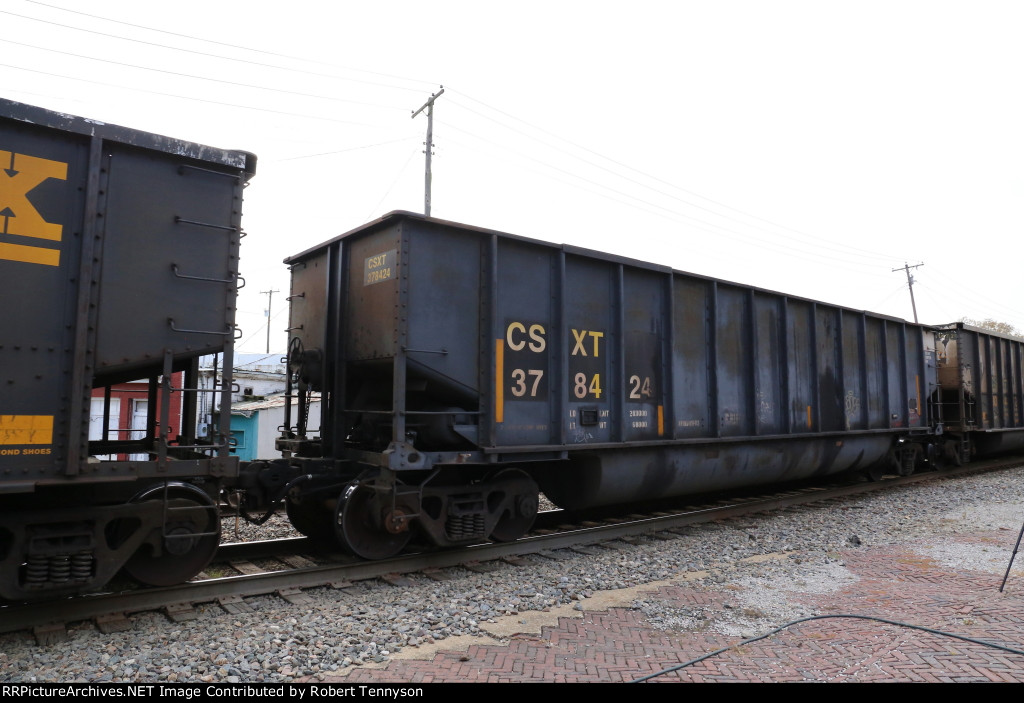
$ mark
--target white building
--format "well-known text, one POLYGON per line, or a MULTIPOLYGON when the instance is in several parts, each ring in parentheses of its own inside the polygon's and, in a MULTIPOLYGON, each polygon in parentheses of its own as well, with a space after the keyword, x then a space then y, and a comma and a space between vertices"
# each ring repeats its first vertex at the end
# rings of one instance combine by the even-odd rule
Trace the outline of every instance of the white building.
MULTIPOLYGON (((285 397, 280 394, 268 398, 233 403, 231 414, 232 453, 237 455, 243 461, 280 458, 280 454, 275 448, 275 441, 281 434, 284 423, 285 397)), ((320 437, 321 408, 320 397, 314 396, 310 402, 306 436, 312 439, 320 437)), ((291 423, 293 427, 297 424, 297 399, 293 398, 292 404, 291 423)))
MULTIPOLYGON (((260 354, 243 353, 234 355, 232 405, 245 401, 256 400, 284 392, 286 387, 287 371, 286 354, 282 353, 260 354)), ((199 389, 210 390, 214 389, 214 375, 219 380, 223 375, 223 354, 205 356, 200 360, 199 379, 199 389)), ((206 436, 206 427, 212 420, 212 415, 219 410, 220 394, 201 391, 198 398, 199 406, 197 416, 198 427, 197 436, 206 436)))

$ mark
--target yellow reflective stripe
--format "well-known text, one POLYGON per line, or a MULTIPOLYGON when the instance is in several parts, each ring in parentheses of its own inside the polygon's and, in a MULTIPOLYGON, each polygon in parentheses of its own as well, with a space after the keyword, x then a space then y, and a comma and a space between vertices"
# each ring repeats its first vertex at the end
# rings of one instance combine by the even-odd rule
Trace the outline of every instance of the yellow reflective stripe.
POLYGON ((53 416, 30 415, 0 415, 0 445, 45 445, 52 444, 53 430, 53 416))
POLYGON ((495 372, 495 423, 503 423, 504 407, 504 339, 496 339, 495 362, 496 369, 495 372))
POLYGON ((32 263, 53 266, 59 266, 60 251, 56 249, 50 249, 38 247, 4 243, 0 243, 0 259, 28 263, 32 263))

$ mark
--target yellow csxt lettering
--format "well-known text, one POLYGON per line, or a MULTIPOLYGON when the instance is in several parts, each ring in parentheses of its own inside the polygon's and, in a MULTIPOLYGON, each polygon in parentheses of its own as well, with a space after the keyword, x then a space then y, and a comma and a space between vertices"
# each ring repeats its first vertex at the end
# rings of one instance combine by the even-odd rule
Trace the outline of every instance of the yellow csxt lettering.
POLYGON ((537 353, 543 352, 546 348, 545 328, 539 324, 531 324, 528 329, 522 322, 510 322, 506 330, 506 343, 510 350, 519 351, 528 346, 530 351, 537 353), (529 341, 525 339, 528 335, 529 341))
POLYGON ((599 331, 581 330, 571 329, 575 342, 571 355, 589 356, 588 355, 585 345, 586 338, 589 336, 592 340, 592 355, 599 358, 599 340, 605 336, 603 332, 599 331))

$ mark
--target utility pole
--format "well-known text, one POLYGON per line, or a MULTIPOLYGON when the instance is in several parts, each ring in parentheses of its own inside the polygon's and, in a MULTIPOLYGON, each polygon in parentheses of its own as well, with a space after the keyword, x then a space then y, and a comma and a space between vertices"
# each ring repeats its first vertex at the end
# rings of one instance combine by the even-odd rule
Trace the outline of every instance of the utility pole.
POLYGON ((261 291, 261 294, 268 294, 268 307, 266 311, 267 323, 266 353, 269 354, 270 342, 270 329, 272 305, 272 297, 274 293, 279 292, 278 290, 271 290, 267 291, 261 291))
POLYGON ((913 287, 914 280, 910 273, 910 268, 917 268, 924 265, 922 263, 912 267, 905 263, 905 266, 900 268, 892 269, 893 272, 901 270, 905 270, 907 277, 915 323, 919 322, 916 310, 916 305, 914 300, 913 287))
POLYGON ((431 170, 432 142, 433 110, 434 101, 444 93, 444 88, 440 85, 440 90, 436 94, 432 94, 425 104, 413 113, 411 117, 414 118, 425 109, 427 110, 427 129, 425 145, 425 199, 424 212, 426 216, 430 216, 431 210, 431 186, 432 174, 431 170))

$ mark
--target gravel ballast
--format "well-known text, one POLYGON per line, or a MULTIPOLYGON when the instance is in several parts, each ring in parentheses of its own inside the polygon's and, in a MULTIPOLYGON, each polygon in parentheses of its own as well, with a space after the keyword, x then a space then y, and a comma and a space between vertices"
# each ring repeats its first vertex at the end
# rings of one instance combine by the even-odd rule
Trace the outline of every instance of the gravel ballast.
MULTIPOLYGON (((527 566, 504 565, 487 575, 453 568, 450 580, 439 582, 413 574, 411 586, 396 587, 378 580, 356 583, 346 589, 314 589, 306 591, 313 604, 294 605, 272 596, 246 599, 253 612, 229 615, 214 603, 198 607, 198 619, 175 623, 159 612, 132 614, 130 630, 106 635, 87 622, 69 624, 67 640, 40 647, 29 633, 0 634, 0 682, 280 682, 336 678, 358 666, 381 666, 391 658, 437 647, 455 637, 492 637, 501 621, 523 627, 537 612, 568 608, 578 611, 596 607, 598 594, 623 593, 625 606, 640 609, 654 626, 682 630, 709 626, 698 609, 671 608, 637 594, 633 587, 686 576, 733 593, 729 618, 717 618, 712 626, 723 634, 742 638, 755 636, 794 619, 815 614, 790 605, 785 595, 790 587, 820 593, 838 590, 853 577, 845 571, 839 550, 923 540, 930 556, 950 567, 1004 573, 1024 517, 1024 474, 1014 470, 943 480, 768 514, 691 527, 679 539, 604 550, 594 555, 574 553, 563 561, 533 557, 527 566), (1005 534, 1005 549, 954 548, 946 544, 943 535, 992 530, 1005 534), (758 555, 776 555, 773 559, 757 560, 758 555)), ((1024 565, 1016 562, 1009 578, 1024 584, 1024 565)))

